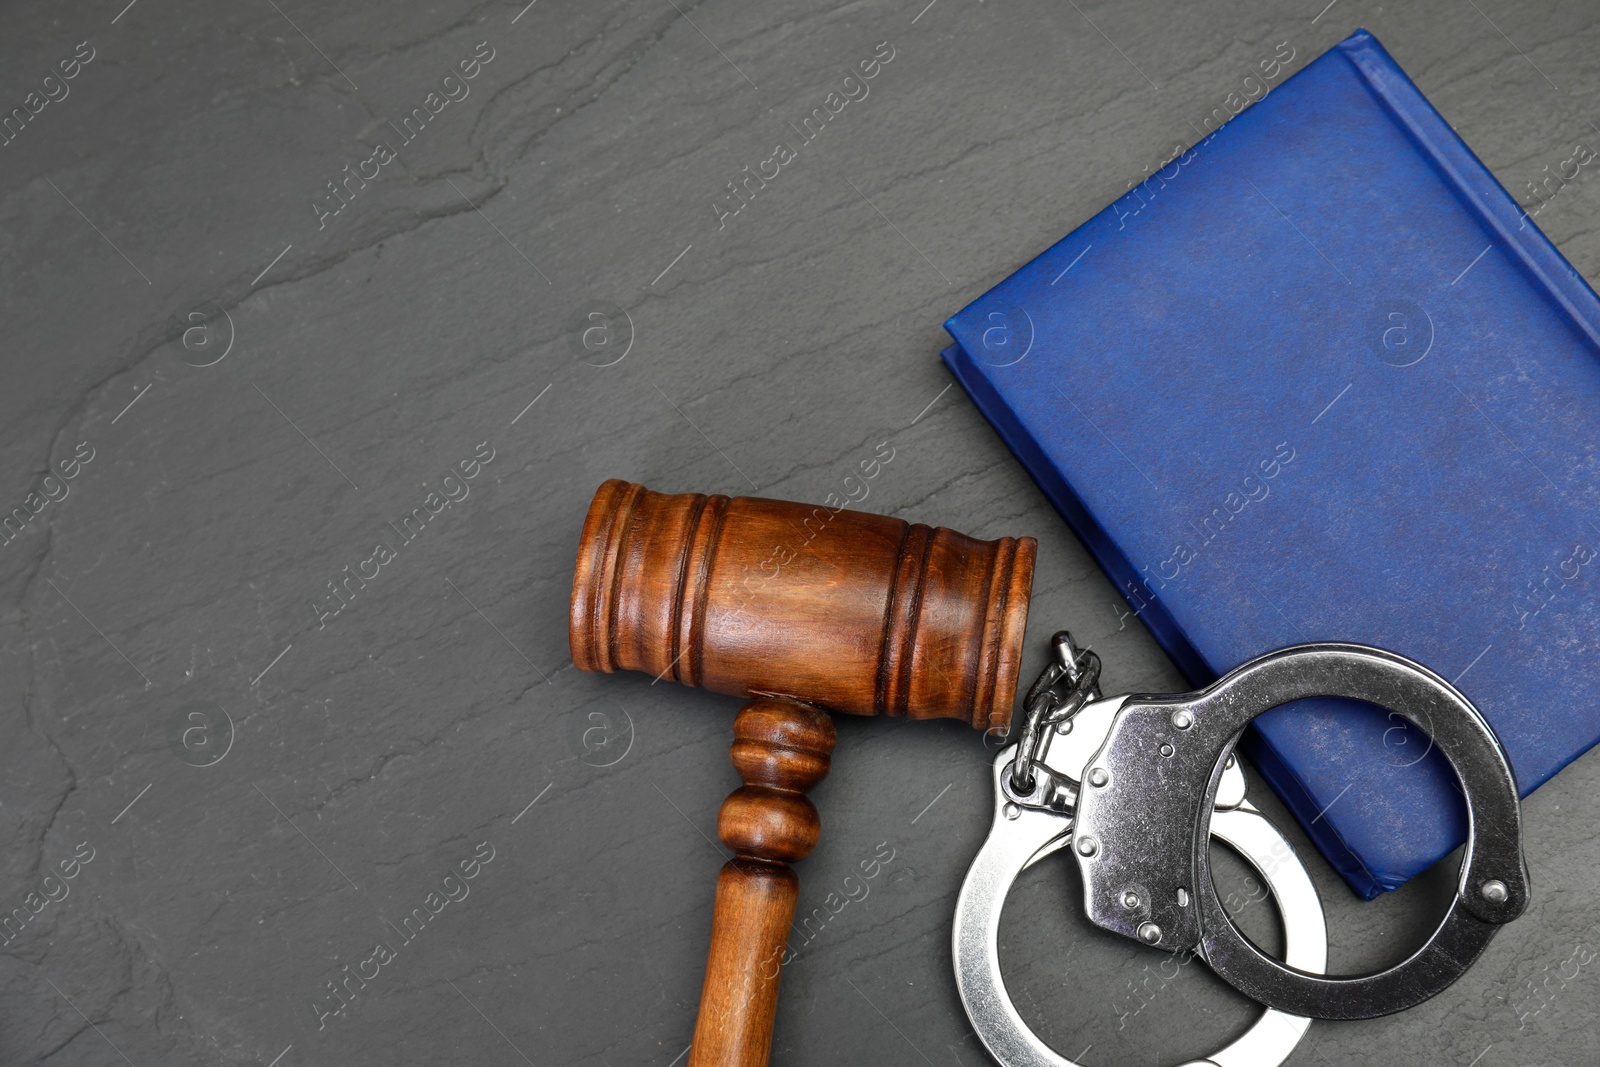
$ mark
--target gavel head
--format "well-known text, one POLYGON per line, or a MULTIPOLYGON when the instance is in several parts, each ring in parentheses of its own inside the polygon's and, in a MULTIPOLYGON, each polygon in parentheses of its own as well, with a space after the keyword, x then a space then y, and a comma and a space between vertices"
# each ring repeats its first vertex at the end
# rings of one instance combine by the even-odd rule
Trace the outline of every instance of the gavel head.
POLYGON ((756 498, 659 493, 614 479, 598 488, 583 526, 570 607, 569 635, 574 665, 589 671, 636 670, 736 696, 774 695, 849 714, 958 718, 984 730, 1005 730, 1011 719, 1037 543, 1028 537, 982 541, 945 529, 855 511, 756 498))

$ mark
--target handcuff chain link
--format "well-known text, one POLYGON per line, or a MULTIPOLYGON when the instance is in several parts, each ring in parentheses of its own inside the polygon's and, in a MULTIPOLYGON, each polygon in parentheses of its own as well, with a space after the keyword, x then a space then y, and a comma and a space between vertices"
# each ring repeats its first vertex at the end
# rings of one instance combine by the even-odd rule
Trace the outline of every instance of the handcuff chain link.
POLYGON ((1087 703, 1100 697, 1098 684, 1101 666, 1100 658, 1091 650, 1078 648, 1069 631, 1054 633, 1051 640, 1052 657, 1028 691, 1024 699, 1024 717, 1011 779, 1011 787, 1020 794, 1031 794, 1035 785, 1035 766, 1042 742, 1048 729, 1072 717, 1087 703))

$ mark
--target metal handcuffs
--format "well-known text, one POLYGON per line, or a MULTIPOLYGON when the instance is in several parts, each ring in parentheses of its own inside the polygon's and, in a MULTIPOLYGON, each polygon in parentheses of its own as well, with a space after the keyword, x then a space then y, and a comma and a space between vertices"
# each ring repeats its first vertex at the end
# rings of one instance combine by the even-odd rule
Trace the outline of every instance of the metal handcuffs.
MULTIPOLYGON (((968 872, 958 898, 954 927, 953 953, 958 989, 976 1034, 1004 1067, 1078 1067, 1051 1049, 1022 1020, 1003 984, 998 960, 998 929, 1007 893, 1024 869, 1073 842, 1073 813, 1087 762, 1099 750, 1126 696, 1101 699, 1097 687, 1099 660, 1092 652, 1079 652, 1065 632, 1053 639, 1053 658, 1025 699, 1027 711, 1019 741, 1001 750, 994 759, 995 813, 991 831, 968 872)), ((1219 791, 1210 833, 1238 851, 1258 873, 1277 904, 1285 925, 1287 961, 1306 972, 1320 972, 1326 964, 1326 928, 1320 901, 1310 879, 1280 832, 1245 800, 1245 781, 1237 762, 1229 758, 1219 791)), ((1270 1009, 1247 1032, 1229 1046, 1190 1067, 1276 1067, 1289 1057, 1311 1020, 1270 1009)), ((1133 916, 1149 914, 1148 894, 1144 887, 1128 887, 1120 903, 1133 916)))
POLYGON ((1276 1067, 1291 1051, 1311 1018, 1370 1018, 1411 1007, 1446 988, 1477 958, 1499 926, 1523 913, 1529 898, 1515 777, 1492 729, 1471 704, 1444 679, 1397 654, 1356 645, 1316 644, 1281 650, 1247 663, 1198 693, 1099 698, 1098 659, 1060 632, 1052 639, 1054 658, 1028 694, 1020 738, 995 758, 996 814, 989 838, 974 861, 958 901, 953 945, 958 986, 979 1037, 1006 1067, 1073 1067, 1028 1030, 1005 993, 998 968, 997 932, 1006 891, 1026 866, 1069 844, 1081 870, 1088 915, 1098 926, 1168 951, 1194 951, 1226 982, 1271 1009, 1245 1036, 1206 1061, 1224 1067, 1276 1067), (1244 780, 1231 751, 1253 718, 1281 704, 1311 696, 1349 696, 1394 710, 1426 731, 1454 766, 1468 804, 1469 833, 1455 900, 1425 946, 1386 971, 1355 977, 1325 977, 1326 928, 1314 889, 1280 833, 1244 800, 1244 780), (1278 903, 1287 930, 1284 963, 1262 954, 1232 924, 1213 886, 1206 843, 1212 835, 1231 844, 1259 871, 1278 903))

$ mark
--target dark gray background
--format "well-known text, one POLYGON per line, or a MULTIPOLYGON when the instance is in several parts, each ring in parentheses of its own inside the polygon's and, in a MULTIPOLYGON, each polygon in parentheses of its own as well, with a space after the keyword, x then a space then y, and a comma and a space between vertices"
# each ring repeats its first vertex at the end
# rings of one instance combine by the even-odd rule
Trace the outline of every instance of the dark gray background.
MULTIPOLYGON (((0 956, 0 1062, 61 1064, 675 1064, 689 1043, 708 931, 733 700, 638 677, 582 675, 568 658, 564 617, 579 523, 596 484, 618 475, 656 488, 822 499, 884 440, 896 450, 862 506, 983 536, 1029 533, 1041 539, 1027 676, 1050 630, 1067 625, 1104 656, 1107 691, 1183 689, 1183 682, 936 359, 943 319, 1126 190, 1286 40, 1296 69, 1361 24, 1373 30, 1510 190, 1531 206, 1526 183, 1600 136, 1599 20, 1592 4, 1490 0, 1152 3, 878 0, 840 5, 670 1, 346 5, 111 0, 90 5, 9 4, 0 36, 0 106, 9 112, 85 39, 96 56, 0 155, 0 294, 7 352, 0 401, 0 508, 20 506, 51 464, 87 440, 96 457, 0 556, 2 888, 9 913, 81 842, 95 856, 0 956), (319 231, 312 201, 482 41, 495 58, 352 204, 319 231), (484 440, 496 459, 342 614, 319 629, 313 601, 484 440), (344 1013, 317 1029, 316 999, 483 840, 496 858, 344 1013), (885 40, 895 59, 777 180, 720 231, 712 202, 885 40), (613 346, 586 354, 572 345, 575 319, 610 308, 613 346)), ((988 749, 962 725, 844 721, 833 774, 816 792, 825 840, 802 868, 801 912, 810 912, 885 841, 894 859, 786 968, 774 1063, 984 1064, 949 974, 953 895, 989 821, 988 749)), ((1461 982, 1427 1005, 1388 1020, 1314 1026, 1291 1063, 1343 1065, 1386 1059, 1478 1066, 1593 1062, 1599 757, 1571 766, 1525 805, 1537 901, 1461 982)), ((1069 864, 1045 863, 1022 882, 1007 917, 1004 958, 1021 1010, 1064 1052, 1090 1065, 1171 1063, 1210 1052, 1252 1012, 1211 976, 1087 927, 1069 864)), ((1342 967, 1393 957, 1442 904, 1450 871, 1362 905, 1314 858, 1342 967)), ((1586 170, 1538 219, 1580 272, 1600 277, 1600 199, 1586 170)))

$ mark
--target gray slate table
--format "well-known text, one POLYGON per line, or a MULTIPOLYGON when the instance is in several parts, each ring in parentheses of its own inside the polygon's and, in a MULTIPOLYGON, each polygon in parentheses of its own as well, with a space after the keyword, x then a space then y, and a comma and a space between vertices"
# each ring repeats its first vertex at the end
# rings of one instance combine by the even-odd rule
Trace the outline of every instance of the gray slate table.
MULTIPOLYGON (((825 4, 552 1, 319 7, 300 0, 113 0, 90 5, 10 4, 0 38, 0 164, 0 296, 6 339, 0 406, 0 506, 30 515, 0 551, 0 905, 13 917, 0 960, 0 1063, 61 1065, 676 1064, 688 1046, 708 931, 732 699, 637 678, 581 675, 567 658, 565 608, 579 523, 594 486, 615 475, 656 487, 821 500, 884 441, 894 450, 863 507, 987 536, 1033 532, 1041 543, 1026 676, 1037 671, 1048 631, 1067 626, 1104 656, 1107 691, 1174 690, 1184 683, 937 361, 942 320, 1156 167, 1286 42, 1294 70, 1361 24, 1373 30, 1518 198, 1582 144, 1600 144, 1600 24, 1592 4, 1487 0, 1130 3, 951 0, 825 4), (869 90, 811 132, 803 121, 875 55, 869 90), (729 195, 785 142, 811 134, 772 179, 729 195)), ((773 1063, 984 1065, 950 976, 948 936, 955 891, 988 822, 987 749, 962 725, 843 721, 834 772, 817 791, 825 843, 801 868, 803 926, 785 974, 773 1063), (873 879, 845 881, 877 856, 873 879)), ((1398 1018, 1313 1028, 1291 1063, 1570 1064, 1594 1062, 1600 759, 1591 753, 1526 804, 1537 905, 1447 994, 1398 1018)), ((1055 1046, 1089 1066, 1168 1064, 1207 1053, 1252 1019, 1252 1007, 1207 974, 1088 927, 1070 865, 1046 862, 1022 880, 1007 917, 1003 958, 1022 1011, 1055 1046)), ((1360 968, 1416 942, 1449 891, 1449 870, 1362 905, 1316 860, 1339 968, 1360 968)), ((1583 274, 1600 278, 1600 191, 1586 168, 1538 219, 1583 274)), ((1243 918, 1271 941, 1271 915, 1237 870, 1243 918)))

